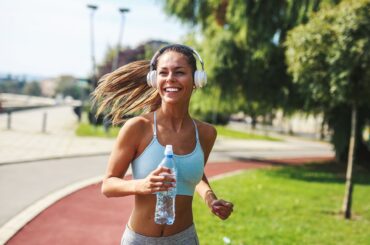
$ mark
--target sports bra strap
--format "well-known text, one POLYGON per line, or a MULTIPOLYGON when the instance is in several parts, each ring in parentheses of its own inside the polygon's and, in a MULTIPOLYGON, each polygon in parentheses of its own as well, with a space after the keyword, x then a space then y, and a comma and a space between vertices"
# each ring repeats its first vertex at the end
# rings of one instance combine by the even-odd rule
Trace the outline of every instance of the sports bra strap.
POLYGON ((154 125, 153 134, 155 138, 157 135, 157 131, 156 116, 156 111, 154 111, 154 125))
POLYGON ((192 120, 195 128, 196 134, 196 140, 199 141, 198 131, 197 126, 193 118, 192 120))
MULTIPOLYGON (((157 130, 156 115, 156 111, 154 111, 154 125, 153 134, 155 138, 157 135, 157 130)), ((196 138, 197 142, 199 140, 199 136, 197 126, 194 120, 195 119, 192 119, 195 129, 196 134, 196 138)))

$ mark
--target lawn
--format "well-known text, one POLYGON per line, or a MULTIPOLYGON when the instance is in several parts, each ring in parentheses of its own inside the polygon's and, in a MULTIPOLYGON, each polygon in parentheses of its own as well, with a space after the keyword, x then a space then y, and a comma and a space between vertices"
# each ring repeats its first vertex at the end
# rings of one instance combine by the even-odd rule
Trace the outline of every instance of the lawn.
POLYGON ((342 171, 338 172, 338 166, 334 164, 316 164, 300 167, 282 167, 273 169, 253 170, 227 178, 210 182, 219 197, 233 202, 235 206, 234 212, 228 220, 223 221, 212 215, 197 195, 194 200, 194 212, 195 222, 201 245, 208 245, 224 244, 224 236, 231 240, 231 244, 261 245, 276 244, 289 245, 293 244, 354 245, 370 244, 370 173, 366 171, 355 172, 356 178, 356 184, 354 189, 353 210, 354 216, 352 220, 345 220, 338 214, 341 207, 344 191, 344 181, 342 171))
POLYGON ((116 127, 112 127, 106 132, 103 127, 104 126, 95 126, 88 123, 80 123, 75 131, 76 135, 81 136, 101 137, 115 138, 118 134, 119 130, 120 129, 116 127))
POLYGON ((223 126, 215 126, 217 130, 218 136, 220 136, 237 139, 256 140, 260 140, 277 141, 281 141, 281 139, 264 135, 255 134, 251 133, 244 132, 237 130, 231 129, 227 127, 223 126))
MULTIPOLYGON (((96 127, 88 123, 80 123, 77 128, 76 131, 76 135, 81 136, 104 137, 108 137, 113 138, 117 136, 119 131, 119 128, 115 127, 111 127, 108 132, 108 133, 103 130, 105 129, 101 126, 96 126, 96 127)), ((260 135, 248 133, 230 129, 226 127, 222 126, 216 126, 217 131, 219 136, 230 138, 238 139, 255 140, 260 140, 279 141, 279 139, 267 136, 260 135)))

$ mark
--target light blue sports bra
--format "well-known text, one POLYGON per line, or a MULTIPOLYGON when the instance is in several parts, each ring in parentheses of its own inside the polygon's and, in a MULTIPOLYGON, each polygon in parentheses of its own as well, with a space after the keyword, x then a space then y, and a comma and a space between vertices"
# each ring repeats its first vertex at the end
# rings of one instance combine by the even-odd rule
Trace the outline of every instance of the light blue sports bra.
MULTIPOLYGON (((196 124, 193 119, 196 136, 196 144, 195 148, 191 153, 184 155, 173 154, 177 169, 177 180, 176 184, 177 190, 177 195, 184 195, 193 196, 195 188, 202 178, 204 169, 204 154, 201 146, 199 140, 198 132, 196 124)), ((132 162, 132 169, 133 179, 143 179, 151 172, 158 167, 159 164, 164 157, 164 153, 165 147, 159 143, 158 138, 157 140, 156 112, 154 112, 154 127, 152 140, 142 153, 132 162)))

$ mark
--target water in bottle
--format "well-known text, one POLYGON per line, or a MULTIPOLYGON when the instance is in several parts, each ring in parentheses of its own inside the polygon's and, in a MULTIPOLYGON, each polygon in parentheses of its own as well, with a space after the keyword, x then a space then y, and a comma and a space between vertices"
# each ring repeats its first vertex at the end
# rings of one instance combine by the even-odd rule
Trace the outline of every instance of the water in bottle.
MULTIPOLYGON (((172 225, 175 219, 175 205, 176 191, 176 187, 171 187, 167 191, 157 192, 156 195, 157 199, 156 203, 155 218, 155 223, 159 224, 163 224, 172 225)), ((166 145, 164 154, 165 156, 161 162, 159 166, 163 166, 169 168, 171 171, 171 177, 176 178, 176 174, 177 172, 175 162, 173 156, 173 152, 172 145, 166 145)))

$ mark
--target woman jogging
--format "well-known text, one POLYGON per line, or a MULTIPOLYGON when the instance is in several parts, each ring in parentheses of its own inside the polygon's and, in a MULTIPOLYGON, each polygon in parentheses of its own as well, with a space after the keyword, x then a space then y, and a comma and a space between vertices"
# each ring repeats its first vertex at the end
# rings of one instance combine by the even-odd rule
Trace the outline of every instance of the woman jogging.
POLYGON ((120 131, 110 157, 102 187, 102 193, 108 197, 120 197, 130 195, 135 195, 135 204, 120 244, 199 244, 193 221, 192 205, 193 195, 196 190, 210 210, 221 219, 227 219, 233 210, 233 204, 218 198, 212 190, 204 173, 204 168, 216 138, 216 129, 211 125, 191 118, 189 114, 189 102, 194 89, 203 87, 206 82, 206 76, 201 58, 195 50, 184 45, 174 44, 160 49, 153 57, 150 63, 146 61, 139 61, 128 64, 103 77, 93 94, 94 100, 98 105, 98 113, 104 113, 112 118, 113 124, 122 124, 125 114, 138 112, 142 114, 126 121, 120 131), (157 225, 154 220, 157 192, 167 190, 176 185, 177 191, 175 206, 176 216, 174 224, 170 225, 157 225), (170 173, 169 169, 158 166, 163 157, 164 145, 173 145, 174 154, 178 175, 177 180, 163 173, 170 173), (131 163, 133 180, 124 180, 123 178, 131 163), (198 58, 202 66, 201 70, 196 69, 196 58, 198 58))

